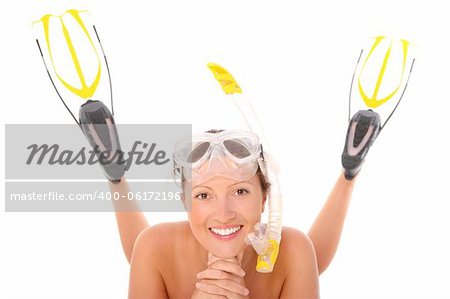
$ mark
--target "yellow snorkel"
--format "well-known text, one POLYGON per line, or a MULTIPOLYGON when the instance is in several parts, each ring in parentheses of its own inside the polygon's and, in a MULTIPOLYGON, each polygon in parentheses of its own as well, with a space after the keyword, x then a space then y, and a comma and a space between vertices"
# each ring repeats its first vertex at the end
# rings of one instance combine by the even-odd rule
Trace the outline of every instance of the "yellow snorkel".
MULTIPOLYGON (((269 195, 269 217, 267 226, 259 223, 255 225, 255 232, 250 234, 246 238, 246 242, 252 245, 258 255, 256 270, 262 273, 268 273, 272 272, 277 259, 281 240, 282 222, 282 197, 279 185, 278 177, 272 159, 266 159, 266 169, 261 169, 268 179, 271 184, 269 195)), ((207 65, 221 86, 226 95, 230 95, 234 103, 237 107, 248 126, 250 131, 259 136, 265 152, 270 152, 270 147, 261 126, 251 105, 243 96, 237 100, 232 95, 242 93, 242 89, 234 78, 226 69, 215 63, 210 63, 207 65)), ((266 154, 265 157, 270 157, 266 154)))

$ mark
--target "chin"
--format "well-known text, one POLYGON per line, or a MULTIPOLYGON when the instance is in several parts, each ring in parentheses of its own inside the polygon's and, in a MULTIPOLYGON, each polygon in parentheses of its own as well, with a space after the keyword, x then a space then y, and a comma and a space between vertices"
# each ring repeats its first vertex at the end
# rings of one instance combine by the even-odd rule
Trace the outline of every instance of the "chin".
POLYGON ((210 246, 211 247, 206 249, 210 252, 214 255, 221 258, 231 258, 235 257, 241 253, 244 249, 246 245, 243 241, 242 244, 238 244, 230 246, 225 244, 222 246, 218 245, 210 246))
POLYGON ((232 239, 226 240, 221 239, 212 233, 209 233, 206 241, 205 248, 214 255, 218 257, 225 258, 232 258, 240 254, 244 249, 247 245, 244 240, 247 232, 241 231, 238 236, 232 239))

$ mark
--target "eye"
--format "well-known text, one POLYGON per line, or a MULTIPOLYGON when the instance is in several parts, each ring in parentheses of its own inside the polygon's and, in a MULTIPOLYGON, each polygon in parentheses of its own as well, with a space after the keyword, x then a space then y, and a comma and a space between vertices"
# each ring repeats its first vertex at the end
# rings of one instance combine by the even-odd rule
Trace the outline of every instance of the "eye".
POLYGON ((242 188, 238 189, 235 193, 236 195, 241 196, 247 195, 249 192, 248 190, 244 188, 242 188))
POLYGON ((194 197, 200 200, 207 200, 209 197, 207 193, 201 192, 203 193, 199 193, 194 197))

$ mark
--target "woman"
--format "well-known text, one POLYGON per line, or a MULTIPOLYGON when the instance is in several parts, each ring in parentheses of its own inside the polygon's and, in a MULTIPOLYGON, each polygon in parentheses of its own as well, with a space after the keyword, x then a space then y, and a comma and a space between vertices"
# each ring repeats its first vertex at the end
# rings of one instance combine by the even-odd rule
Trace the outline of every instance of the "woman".
MULTIPOLYGON (((377 135, 378 127, 361 130, 355 136, 355 129, 360 129, 358 121, 367 117, 363 114, 353 118, 350 124, 343 156, 344 173, 340 175, 327 202, 307 236, 295 229, 284 228, 277 262, 273 272, 263 274, 255 272, 256 254, 253 249, 245 244, 244 237, 253 230, 253 226, 260 221, 269 187, 266 177, 262 171, 265 167, 258 158, 260 153, 253 154, 253 159, 244 155, 243 163, 235 165, 236 160, 222 153, 231 151, 223 148, 212 150, 205 156, 206 150, 188 152, 179 170, 183 179, 183 202, 188 209, 189 222, 159 224, 149 228, 142 212, 121 212, 124 201, 128 210, 140 211, 137 207, 129 207, 135 203, 127 200, 115 202, 117 209, 116 215, 123 248, 131 266, 129 298, 315 298, 319 296, 318 275, 324 271, 331 261, 336 251, 354 183, 353 179, 358 173, 369 147, 377 135), (203 162, 190 170, 186 165, 196 164, 199 156, 203 162), (352 163, 346 163, 347 155, 352 163)), ((96 134, 88 124, 101 111, 109 127, 113 127, 114 121, 102 105, 97 102, 86 105, 82 119, 83 129, 93 145, 96 134), (87 112, 87 107, 94 108, 87 112)), ((107 174, 112 192, 119 192, 125 199, 129 191, 125 178, 114 176, 121 172, 109 167, 104 169, 107 174)), ((228 132, 215 131, 211 133, 226 136, 228 132)), ((113 139, 117 137, 116 133, 108 137, 113 139)), ((250 148, 249 153, 256 153, 250 148)), ((188 149, 194 148, 190 143, 188 149)), ((219 144, 225 146, 224 141, 219 144)))
POLYGON ((260 217, 263 210, 265 198, 258 175, 254 175, 251 179, 244 181, 237 181, 217 176, 200 185, 193 187, 191 209, 189 213, 189 222, 169 223, 158 225, 148 228, 140 234, 134 247, 131 264, 130 287, 129 298, 314 298, 318 298, 318 273, 315 254, 311 242, 299 231, 292 229, 284 229, 278 261, 273 272, 269 274, 256 272, 256 252, 244 242, 245 235, 251 232, 255 223, 260 221, 260 217), (215 256, 213 254, 235 257, 226 259, 215 256), (221 295, 216 297, 210 295, 221 295))
MULTIPOLYGON (((189 194, 183 193, 183 202, 188 209, 189 221, 185 222, 161 224, 144 229, 134 244, 132 236, 137 236, 139 227, 145 227, 145 220, 141 214, 120 212, 116 213, 120 229, 125 222, 128 226, 121 231, 122 241, 127 257, 131 258, 130 292, 129 298, 250 298, 317 298, 319 293, 318 284, 318 276, 326 267, 334 254, 354 181, 347 180, 341 174, 326 207, 319 217, 322 228, 317 231, 315 225, 309 234, 316 237, 318 243, 313 245, 310 239, 298 230, 290 228, 283 228, 279 257, 272 273, 258 273, 255 269, 257 256, 254 250, 243 241, 245 237, 260 220, 270 186, 256 160, 246 164, 254 166, 245 168, 242 164, 240 169, 254 169, 249 178, 229 165, 233 164, 225 155, 216 154, 197 170, 193 169, 190 183, 184 175, 183 190, 189 190, 189 194), (340 216, 328 217, 329 209, 337 210, 340 216), (319 247, 322 253, 320 257, 316 257, 314 246, 319 247), (329 231, 327 237, 325 228, 331 228, 337 231, 329 231), (133 228, 130 223, 138 224, 132 234, 133 228)), ((112 191, 127 194, 128 189, 124 179, 118 185, 111 184, 112 191)), ((213 133, 226 134, 214 130, 213 133)), ((190 161, 199 159, 190 157, 190 161)))

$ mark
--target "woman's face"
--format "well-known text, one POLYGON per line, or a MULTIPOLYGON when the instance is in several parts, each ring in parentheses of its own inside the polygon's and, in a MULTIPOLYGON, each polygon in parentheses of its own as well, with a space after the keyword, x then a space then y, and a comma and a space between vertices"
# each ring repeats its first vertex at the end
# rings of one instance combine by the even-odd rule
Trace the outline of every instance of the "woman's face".
POLYGON ((188 213, 191 229, 194 236, 203 247, 216 256, 226 258, 237 256, 246 246, 244 240, 247 234, 253 231, 254 224, 260 221, 261 214, 264 208, 265 196, 262 191, 258 175, 256 175, 245 181, 237 181, 220 176, 213 177, 207 181, 196 186, 192 186, 191 210, 188 213))

